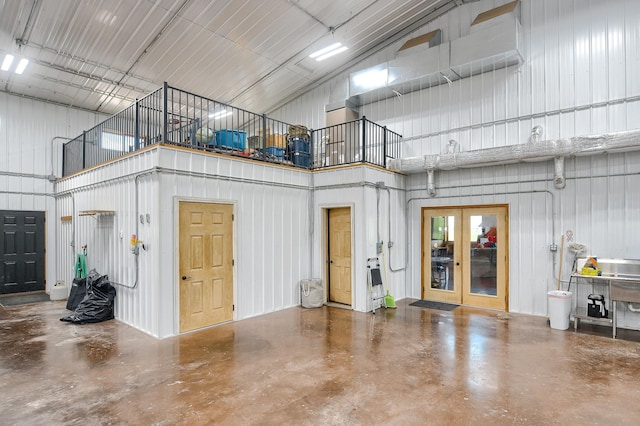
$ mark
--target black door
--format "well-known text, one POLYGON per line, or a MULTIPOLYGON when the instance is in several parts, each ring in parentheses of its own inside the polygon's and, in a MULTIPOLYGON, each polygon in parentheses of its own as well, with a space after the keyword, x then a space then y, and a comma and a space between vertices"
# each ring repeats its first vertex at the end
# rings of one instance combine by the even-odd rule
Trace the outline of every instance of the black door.
POLYGON ((2 222, 2 234, 0 244, 0 257, 2 264, 0 268, 0 294, 9 294, 45 290, 44 270, 45 236, 44 220, 45 216, 44 212, 16 211, 6 211, 0 211, 2 222))

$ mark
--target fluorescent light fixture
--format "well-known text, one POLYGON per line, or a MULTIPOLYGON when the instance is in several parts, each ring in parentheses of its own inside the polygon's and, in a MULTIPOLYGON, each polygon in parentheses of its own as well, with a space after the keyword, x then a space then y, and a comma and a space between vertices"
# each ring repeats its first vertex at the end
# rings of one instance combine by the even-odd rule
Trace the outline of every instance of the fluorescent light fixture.
POLYGON ((14 56, 9 54, 7 54, 4 59, 2 63, 2 65, 0 69, 3 71, 8 71, 14 59, 14 56))
POLYGON ((338 42, 324 48, 318 50, 309 55, 310 58, 316 58, 320 56, 333 50, 337 49, 343 45, 339 42, 338 42))
POLYGON ((18 64, 18 65, 15 71, 16 74, 22 74, 24 71, 29 62, 29 60, 25 58, 22 58, 18 64))
POLYGON ((209 115, 209 118, 218 119, 229 115, 233 112, 225 110, 224 108, 223 110, 213 113, 209 115))
POLYGON ((316 59, 316 61, 321 61, 335 55, 345 51, 348 49, 347 47, 342 45, 340 42, 336 42, 336 43, 314 52, 308 56, 311 58, 316 59))
POLYGON ((315 58, 316 61, 321 61, 338 54, 343 52, 347 50, 347 46, 343 46, 328 52, 315 58))

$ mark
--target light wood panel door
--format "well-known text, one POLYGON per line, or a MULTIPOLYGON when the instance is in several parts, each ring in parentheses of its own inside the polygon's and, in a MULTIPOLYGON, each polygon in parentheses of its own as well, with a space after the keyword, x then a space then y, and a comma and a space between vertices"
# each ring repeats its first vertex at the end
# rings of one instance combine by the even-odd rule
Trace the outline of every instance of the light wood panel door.
POLYGON ((438 301, 506 310, 507 306, 508 286, 507 280, 508 272, 508 234, 507 230, 508 210, 506 206, 474 206, 455 208, 423 208, 422 260, 422 298, 438 301))
POLYGON ((233 320, 233 205, 190 202, 179 202, 179 218, 180 298, 180 332, 188 331, 233 320))
POLYGON ((352 266, 351 245, 351 212, 349 207, 341 208, 329 209, 328 214, 329 245, 328 249, 329 273, 329 301, 348 305, 352 305, 352 293, 351 270, 352 266))

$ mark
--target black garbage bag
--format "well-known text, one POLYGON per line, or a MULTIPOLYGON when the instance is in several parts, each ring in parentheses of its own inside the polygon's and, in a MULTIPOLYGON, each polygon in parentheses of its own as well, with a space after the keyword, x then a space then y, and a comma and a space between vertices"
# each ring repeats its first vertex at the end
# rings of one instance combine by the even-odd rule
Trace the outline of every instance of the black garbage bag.
POLYGON ((74 278, 71 288, 69 296, 67 300, 66 309, 71 311, 75 311, 75 310, 84 298, 86 294, 86 278, 74 278))
POLYGON ((59 320, 78 324, 89 323, 94 323, 109 320, 114 318, 114 302, 116 294, 116 289, 110 283, 107 275, 100 275, 96 273, 90 273, 87 277, 87 287, 85 296, 71 315, 62 318, 59 320))

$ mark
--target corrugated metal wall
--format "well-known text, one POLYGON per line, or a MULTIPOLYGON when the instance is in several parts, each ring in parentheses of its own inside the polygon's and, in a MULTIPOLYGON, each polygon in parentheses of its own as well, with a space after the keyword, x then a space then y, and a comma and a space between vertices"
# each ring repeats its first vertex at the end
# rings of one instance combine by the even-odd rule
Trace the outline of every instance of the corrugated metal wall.
POLYGON ((132 156, 60 182, 57 187, 60 213, 74 216, 73 224, 65 224, 60 233, 58 248, 63 254, 59 263, 60 269, 69 264, 68 280, 72 278, 74 251, 68 247, 73 239, 77 251, 83 244, 88 244, 88 266, 122 284, 117 286, 116 318, 157 337, 167 337, 178 333, 178 301, 176 288, 178 283, 177 202, 181 200, 232 203, 235 207, 235 320, 275 311, 299 304, 299 280, 310 277, 309 173, 291 168, 279 167, 183 150, 156 147, 141 154, 132 156), (145 246, 137 258, 140 276, 136 275, 136 257, 130 251, 130 236, 135 233, 145 246), (114 210, 114 215, 78 216, 84 210, 114 210))
MULTIPOLYGON (((524 32, 525 63, 518 67, 510 67, 426 89, 386 99, 360 107, 361 114, 403 135, 406 141, 405 156, 440 153, 450 139, 457 139, 465 150, 524 143, 528 140, 532 127, 539 124, 544 127, 544 138, 555 138, 623 130, 638 127, 634 119, 640 112, 640 83, 636 77, 640 72, 640 26, 636 17, 640 14, 640 3, 634 0, 611 0, 606 2, 587 0, 521 0, 521 22, 524 32)), ((272 115, 291 122, 301 122, 315 128, 325 126, 324 105, 344 98, 349 73, 393 58, 403 40, 282 108, 272 115)), ((459 7, 417 31, 409 38, 440 28, 443 41, 449 41, 469 34, 470 23, 479 13, 508 2, 508 0, 484 0, 459 7)))
MULTIPOLYGON (((299 170, 179 150, 168 150, 164 149, 159 162, 162 171, 158 177, 161 190, 159 200, 161 237, 160 272, 162 279, 163 295, 171 294, 178 281, 177 258, 178 249, 177 240, 172 233, 177 227, 177 204, 180 200, 217 202, 234 204, 235 223, 234 236, 235 262, 235 298, 236 310, 235 319, 242 319, 279 310, 300 304, 299 283, 301 279, 310 278, 311 271, 309 254, 310 240, 309 215, 309 174, 299 170)), ((159 336, 163 337, 178 332, 177 325, 162 319, 159 336)), ((178 308, 166 297, 161 303, 161 308, 167 318, 178 318, 169 314, 178 308)))
POLYGON ((0 92, 0 210, 46 211, 46 270, 47 290, 60 278, 56 274, 56 227, 63 226, 56 211, 53 195, 53 184, 46 178, 50 175, 60 176, 61 164, 61 146, 66 140, 54 137, 74 137, 84 129, 104 119, 101 115, 81 110, 68 108, 15 96, 0 92))
POLYGON ((313 269, 314 277, 323 278, 326 285, 327 279, 325 265, 327 258, 326 238, 322 234, 327 232, 326 222, 322 220, 328 209, 343 207, 350 207, 352 211, 352 296, 354 309, 364 311, 368 309, 367 258, 378 257, 387 273, 383 278, 391 294, 398 299, 405 297, 404 279, 405 252, 404 237, 404 204, 405 200, 404 183, 404 176, 368 167, 350 167, 344 169, 328 171, 319 171, 313 174, 314 219, 313 252, 313 269), (381 241, 385 244, 384 255, 376 253, 377 241, 381 241), (389 268, 388 262, 397 271, 393 273, 389 268), (390 240, 395 245, 390 249, 387 245, 390 240), (384 189, 376 189, 377 184, 384 189))
MULTIPOLYGON (((521 0, 521 23, 524 31, 525 63, 518 67, 510 67, 361 106, 360 114, 403 135, 405 142, 403 157, 445 152, 449 139, 458 140, 462 151, 530 142, 531 128, 537 125, 543 126, 543 140, 626 130, 637 128, 640 111, 640 3, 634 0, 595 1, 589 0, 521 0)), ((510 204, 510 307, 512 311, 546 316, 546 290, 555 288, 556 258, 547 247, 553 242, 559 245, 561 233, 572 230, 578 241, 589 245, 591 253, 608 257, 640 258, 637 215, 640 157, 634 153, 566 159, 567 187, 559 191, 552 186, 553 162, 521 164, 480 169, 437 172, 438 195, 434 200, 426 194, 426 174, 411 175, 408 179, 407 208, 410 262, 406 283, 407 297, 420 297, 420 206, 504 203, 510 204)), ((346 81, 350 72, 383 62, 394 57, 398 43, 280 109, 274 115, 286 121, 306 123, 311 127, 325 126, 324 105, 337 100, 346 93, 346 81)), ((411 38, 440 27, 444 42, 469 34, 470 23, 478 14, 508 1, 482 0, 458 8, 414 33, 411 38)), ((621 320, 625 326, 638 328, 638 319, 625 310, 621 320)), ((564 263, 563 279, 567 279, 572 259, 568 254, 564 263)))
POLYGON ((62 222, 58 229, 56 248, 58 254, 57 278, 72 283, 76 253, 82 252, 82 246, 87 245, 87 270, 95 269, 98 273, 107 275, 117 289, 116 306, 116 318, 154 336, 158 336, 158 322, 162 316, 157 308, 161 296, 159 282, 159 214, 158 207, 159 187, 152 177, 147 174, 157 163, 157 147, 140 154, 124 158, 83 174, 64 179, 56 184, 58 216, 72 216, 72 221, 62 222), (137 258, 130 251, 130 239, 133 233, 148 246, 149 250, 141 250, 137 258), (136 211, 136 206, 143 215, 142 221, 136 211), (95 210, 113 212, 91 214, 95 210), (143 174, 136 184, 135 176, 143 174))

